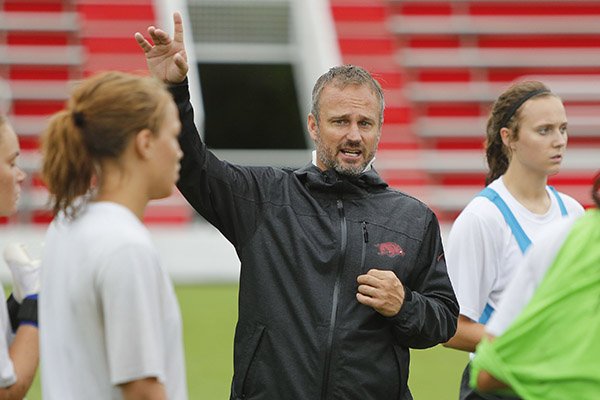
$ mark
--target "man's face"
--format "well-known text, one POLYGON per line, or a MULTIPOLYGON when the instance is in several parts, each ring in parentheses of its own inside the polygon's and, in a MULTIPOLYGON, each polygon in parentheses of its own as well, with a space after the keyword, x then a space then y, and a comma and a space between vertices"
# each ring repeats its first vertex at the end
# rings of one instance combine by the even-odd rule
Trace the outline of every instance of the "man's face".
POLYGON ((380 118, 380 105, 376 94, 366 85, 348 85, 344 88, 338 87, 334 83, 326 85, 322 90, 319 105, 319 122, 312 113, 308 117, 308 127, 311 137, 315 143, 317 155, 317 166, 322 170, 333 169, 341 174, 353 176, 360 175, 375 155, 381 133, 380 118))

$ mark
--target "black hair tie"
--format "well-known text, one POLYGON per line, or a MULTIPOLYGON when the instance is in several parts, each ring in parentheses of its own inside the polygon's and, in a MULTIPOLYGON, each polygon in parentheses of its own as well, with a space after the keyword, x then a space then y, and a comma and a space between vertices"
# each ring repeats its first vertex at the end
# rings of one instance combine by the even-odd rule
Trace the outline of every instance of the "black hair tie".
POLYGON ((78 128, 83 128, 85 124, 85 118, 83 113, 79 111, 74 111, 73 113, 72 111, 72 116, 75 126, 80 127, 78 128))
POLYGON ((528 100, 537 95, 544 93, 551 93, 549 90, 544 88, 545 89, 539 89, 529 92, 522 97, 512 105, 512 106, 506 114, 501 123, 499 128, 507 127, 508 123, 520 106, 524 104, 528 100))

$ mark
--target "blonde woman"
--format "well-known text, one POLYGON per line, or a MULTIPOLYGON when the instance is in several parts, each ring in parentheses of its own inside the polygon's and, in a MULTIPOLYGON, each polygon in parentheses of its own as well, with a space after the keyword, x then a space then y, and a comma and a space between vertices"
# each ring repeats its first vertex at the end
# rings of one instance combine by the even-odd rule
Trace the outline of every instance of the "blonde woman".
POLYGON ((54 212, 58 215, 48 231, 44 249, 42 283, 46 286, 40 306, 40 317, 46 328, 41 332, 42 386, 44 399, 187 399, 180 313, 172 283, 161 265, 148 231, 142 223, 144 210, 149 201, 170 196, 178 177, 181 154, 178 142, 180 127, 176 106, 162 84, 150 78, 109 71, 88 79, 75 88, 66 108, 53 117, 43 138, 43 177, 51 193, 54 212))

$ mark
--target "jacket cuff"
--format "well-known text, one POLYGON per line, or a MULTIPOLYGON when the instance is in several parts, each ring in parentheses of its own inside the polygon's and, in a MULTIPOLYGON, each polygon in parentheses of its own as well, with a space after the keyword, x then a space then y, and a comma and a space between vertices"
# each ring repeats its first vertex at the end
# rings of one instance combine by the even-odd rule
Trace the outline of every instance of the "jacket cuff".
POLYGON ((168 84, 167 89, 171 92, 175 99, 180 100, 189 99, 189 84, 187 76, 182 82, 176 83, 168 84))
POLYGON ((401 326, 405 325, 406 321, 410 321, 413 315, 413 311, 414 307, 413 303, 414 297, 412 290, 404 285, 405 294, 404 301, 401 307, 399 312, 394 316, 388 318, 395 324, 401 326))

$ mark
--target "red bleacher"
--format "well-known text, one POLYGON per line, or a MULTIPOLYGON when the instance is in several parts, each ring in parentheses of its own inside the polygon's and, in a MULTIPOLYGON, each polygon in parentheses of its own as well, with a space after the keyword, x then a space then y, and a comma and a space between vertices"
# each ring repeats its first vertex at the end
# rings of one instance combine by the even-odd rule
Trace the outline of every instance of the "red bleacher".
MULTIPOLYGON (((22 150, 22 164, 28 175, 23 190, 21 212, 9 221, 47 223, 52 218, 46 208, 48 195, 38 173, 40 163, 39 138, 49 115, 63 108, 71 85, 78 80, 93 73, 105 70, 146 71, 145 61, 133 37, 135 31, 144 32, 147 26, 156 23, 153 0, 135 0, 124 3, 118 0, 0 0, 0 77, 8 82, 12 96, 12 105, 9 117, 19 137, 22 150)), ((193 214, 178 192, 167 199, 151 203, 146 212, 146 222, 179 224, 189 222, 193 214)))
POLYGON ((600 1, 564 1, 546 2, 533 0, 503 1, 448 0, 444 1, 414 0, 330 0, 344 62, 361 64, 375 74, 394 74, 397 78, 393 87, 386 87, 386 95, 390 106, 385 115, 401 112, 404 117, 384 130, 378 155, 378 168, 391 184, 419 196, 433 207, 441 218, 450 220, 483 185, 485 170, 482 148, 487 115, 492 101, 514 80, 530 78, 543 80, 564 99, 570 123, 569 148, 562 172, 549 181, 561 190, 572 195, 586 205, 590 204, 589 188, 593 176, 600 166, 600 72, 600 1), (410 177, 423 177, 422 184, 410 177))

